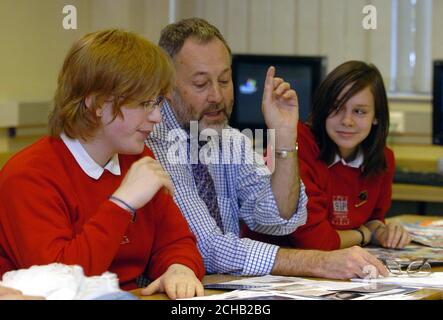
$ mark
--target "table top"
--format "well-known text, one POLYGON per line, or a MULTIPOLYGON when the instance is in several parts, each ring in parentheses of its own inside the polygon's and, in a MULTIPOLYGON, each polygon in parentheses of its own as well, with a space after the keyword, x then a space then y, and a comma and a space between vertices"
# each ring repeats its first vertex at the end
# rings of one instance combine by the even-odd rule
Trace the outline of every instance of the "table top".
MULTIPOLYGON (((418 299, 425 300, 443 300, 443 291, 439 290, 431 289, 423 289, 411 294, 418 299)), ((426 220, 436 220, 443 219, 443 217, 422 216, 414 215, 402 215, 387 219, 387 221, 400 221, 408 223, 416 222, 426 220)), ((211 275, 206 275, 202 281, 204 284, 209 283, 217 283, 240 279, 244 277, 230 275, 216 274, 211 275)), ((156 294, 149 296, 142 296, 140 293, 141 288, 131 291, 131 292, 143 300, 170 300, 165 294, 156 294)), ((222 290, 205 290, 205 296, 210 295, 218 294, 226 292, 222 290)), ((433 272, 443 272, 443 265, 438 267, 432 267, 433 272)), ((328 280, 326 279, 321 279, 309 278, 316 280, 328 280)))
MULTIPOLYGON (((411 294, 416 298, 422 300, 443 300, 443 291, 432 289, 422 289, 411 294)), ((208 275, 203 278, 203 283, 217 283, 241 279, 246 277, 233 276, 231 275, 214 274, 212 275, 208 275)), ((169 300, 166 294, 156 294, 149 296, 142 296, 140 293, 141 288, 131 291, 131 292, 142 300, 169 300)), ((227 292, 223 290, 209 290, 205 289, 205 296, 220 294, 227 292)), ((443 272, 443 266, 438 268, 433 268, 434 271, 443 272)), ((329 280, 327 279, 322 279, 308 278, 315 280, 329 280)))

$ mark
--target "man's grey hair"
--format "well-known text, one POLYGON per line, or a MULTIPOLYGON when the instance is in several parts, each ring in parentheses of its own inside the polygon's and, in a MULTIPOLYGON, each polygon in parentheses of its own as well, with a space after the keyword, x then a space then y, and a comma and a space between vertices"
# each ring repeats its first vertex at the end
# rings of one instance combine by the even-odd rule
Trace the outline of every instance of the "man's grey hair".
POLYGON ((200 18, 188 18, 168 25, 162 29, 159 42, 159 46, 168 53, 173 60, 175 57, 182 48, 186 40, 192 37, 202 43, 206 43, 216 38, 223 42, 229 53, 231 56, 231 51, 225 39, 216 27, 205 20, 200 18))

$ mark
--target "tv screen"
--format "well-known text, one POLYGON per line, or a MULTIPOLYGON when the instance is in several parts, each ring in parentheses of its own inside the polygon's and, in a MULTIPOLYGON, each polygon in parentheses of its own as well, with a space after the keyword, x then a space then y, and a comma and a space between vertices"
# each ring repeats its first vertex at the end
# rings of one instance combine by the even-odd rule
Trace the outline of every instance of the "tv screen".
POLYGON ((261 104, 266 73, 268 68, 273 65, 276 69, 276 76, 285 79, 297 93, 299 101, 299 116, 302 121, 307 120, 311 107, 312 99, 315 91, 325 75, 326 69, 326 57, 265 55, 247 55, 243 54, 233 56, 232 66, 235 101, 231 119, 231 126, 242 130, 247 128, 252 129, 266 129, 266 127, 261 109, 261 104))
POLYGON ((433 75, 433 135, 433 143, 437 145, 443 145, 443 60, 439 60, 434 62, 433 75))

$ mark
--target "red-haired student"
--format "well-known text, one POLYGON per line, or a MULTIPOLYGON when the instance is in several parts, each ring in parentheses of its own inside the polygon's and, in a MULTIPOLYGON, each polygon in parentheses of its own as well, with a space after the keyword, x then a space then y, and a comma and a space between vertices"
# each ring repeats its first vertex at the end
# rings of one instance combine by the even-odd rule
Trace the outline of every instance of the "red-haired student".
POLYGON ((66 57, 59 76, 53 111, 49 123, 50 134, 14 156, 0 171, 0 275, 9 270, 57 262, 82 266, 86 275, 98 275, 108 270, 117 274, 123 289, 134 289, 141 276, 147 276, 152 282, 142 293, 166 292, 170 298, 183 298, 204 294, 200 280, 204 274, 204 266, 193 236, 184 218, 172 199, 173 186, 168 175, 144 145, 155 123, 160 122, 159 98, 170 90, 173 72, 170 61, 159 48, 140 36, 119 30, 106 30, 86 35, 74 44, 66 57))

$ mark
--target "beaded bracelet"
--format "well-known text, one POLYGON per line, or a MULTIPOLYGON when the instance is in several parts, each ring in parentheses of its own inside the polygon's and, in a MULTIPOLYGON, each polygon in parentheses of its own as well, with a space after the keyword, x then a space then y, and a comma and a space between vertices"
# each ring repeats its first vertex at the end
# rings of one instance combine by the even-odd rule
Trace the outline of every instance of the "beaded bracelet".
POLYGON ((136 209, 121 199, 119 198, 114 196, 110 196, 109 199, 112 200, 116 201, 125 206, 131 215, 132 219, 131 220, 132 223, 134 223, 136 219, 136 209))

